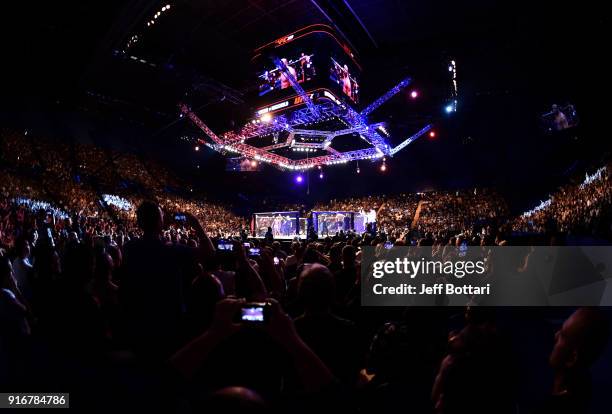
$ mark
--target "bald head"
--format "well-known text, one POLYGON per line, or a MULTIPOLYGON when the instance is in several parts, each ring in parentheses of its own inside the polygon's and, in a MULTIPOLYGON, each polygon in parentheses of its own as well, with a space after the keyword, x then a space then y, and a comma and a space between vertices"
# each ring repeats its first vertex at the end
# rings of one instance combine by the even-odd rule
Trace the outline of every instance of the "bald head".
POLYGON ((607 344, 610 333, 610 322, 604 313, 600 310, 596 308, 580 308, 569 317, 564 323, 560 330, 556 334, 554 347, 550 357, 550 363, 553 368, 557 369, 579 367, 588 368, 598 359, 607 344))
POLYGON ((207 412, 215 413, 228 412, 238 412, 261 413, 265 412, 267 407, 263 398, 256 392, 248 388, 234 386, 220 389, 211 394, 205 402, 205 407, 207 412))

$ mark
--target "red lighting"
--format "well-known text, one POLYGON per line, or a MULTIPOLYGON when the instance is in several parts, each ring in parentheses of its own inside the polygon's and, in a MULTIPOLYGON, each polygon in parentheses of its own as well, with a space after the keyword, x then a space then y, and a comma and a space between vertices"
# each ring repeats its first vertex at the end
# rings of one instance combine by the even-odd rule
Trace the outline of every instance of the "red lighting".
POLYGON ((430 131, 429 133, 429 137, 431 138, 435 138, 436 136, 436 132, 434 131, 430 131))
POLYGON ((410 96, 412 99, 416 99, 419 95, 419 94, 417 90, 413 90, 412 92, 411 90, 410 96))

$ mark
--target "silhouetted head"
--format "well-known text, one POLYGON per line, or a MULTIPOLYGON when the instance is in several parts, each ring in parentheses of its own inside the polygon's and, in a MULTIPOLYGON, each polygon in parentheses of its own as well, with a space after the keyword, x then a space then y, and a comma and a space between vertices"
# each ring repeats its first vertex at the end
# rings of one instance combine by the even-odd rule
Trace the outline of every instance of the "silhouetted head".
POLYGON ((595 308, 580 308, 569 317, 564 323, 555 336, 555 344, 549 359, 550 365, 557 370, 561 370, 571 368, 589 368, 599 357, 603 351, 607 343, 610 333, 610 323, 603 313, 599 310, 595 308))
POLYGON ((211 394, 204 402, 204 407, 207 413, 223 413, 244 412, 252 414, 257 414, 267 412, 267 406, 263 398, 256 392, 247 388, 234 386, 220 389, 211 394))
POLYGON ((356 257, 356 248, 350 245, 346 245, 342 250, 342 258, 344 267, 353 267, 355 263, 356 257))
POLYGON ((304 269, 300 276, 298 287, 298 295, 304 307, 307 311, 318 312, 323 312, 329 310, 335 298, 335 281, 333 276, 327 267, 320 264, 313 264, 304 269))
POLYGON ((13 272, 12 265, 8 257, 2 256, 4 257, 0 257, 0 287, 5 288, 10 288, 10 278, 12 278, 13 272))
POLYGON ((158 204, 152 201, 143 201, 138 208, 136 212, 138 225, 146 235, 160 235, 163 227, 163 214, 161 209, 158 204))

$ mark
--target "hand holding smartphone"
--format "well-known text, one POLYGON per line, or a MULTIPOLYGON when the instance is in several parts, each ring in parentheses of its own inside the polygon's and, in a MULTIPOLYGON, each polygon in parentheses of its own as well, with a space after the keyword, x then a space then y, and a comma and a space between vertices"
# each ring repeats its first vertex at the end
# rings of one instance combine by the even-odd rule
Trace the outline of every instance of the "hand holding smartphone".
POLYGON ((271 305, 267 302, 254 302, 250 303, 246 303, 240 307, 240 321, 241 323, 257 325, 265 323, 269 321, 271 305))

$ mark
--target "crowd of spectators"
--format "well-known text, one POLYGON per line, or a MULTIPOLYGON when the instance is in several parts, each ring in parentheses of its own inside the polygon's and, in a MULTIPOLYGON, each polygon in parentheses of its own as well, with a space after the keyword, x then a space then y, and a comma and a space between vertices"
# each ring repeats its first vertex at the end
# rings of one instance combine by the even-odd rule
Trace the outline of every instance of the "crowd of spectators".
POLYGON ((447 231, 458 233, 466 229, 470 229, 475 225, 492 224, 499 224, 508 217, 508 208, 502 197, 490 190, 475 189, 471 191, 439 192, 423 193, 423 206, 416 224, 419 230, 435 232, 447 231))
POLYGON ((359 211, 361 210, 366 211, 373 210, 377 211, 382 207, 385 202, 385 196, 379 196, 369 195, 371 196, 359 197, 353 197, 345 199, 332 199, 326 202, 318 202, 312 209, 316 211, 359 211))
MULTIPOLYGON (((317 240, 294 241, 290 244, 248 238, 245 222, 224 205, 199 198, 184 198, 164 190, 159 178, 130 167, 114 168, 109 176, 137 181, 148 191, 104 198, 87 179, 78 181, 57 166, 31 176, 23 173, 21 162, 31 166, 73 159, 84 161, 87 156, 50 155, 40 158, 45 146, 30 144, 28 156, 2 155, 0 208, 0 388, 10 390, 31 389, 71 391, 71 406, 104 413, 116 408, 174 412, 267 411, 311 412, 316 409, 344 412, 383 412, 446 413, 587 412, 590 400, 589 371, 605 348, 610 324, 598 310, 578 309, 560 328, 549 356, 554 376, 553 391, 533 406, 520 405, 517 389, 521 373, 513 363, 514 350, 495 311, 480 308, 410 309, 393 307, 377 312, 360 306, 361 253, 366 246, 415 244, 429 250, 430 257, 450 258, 466 242, 487 256, 489 247, 512 244, 510 230, 502 225, 509 212, 500 196, 489 190, 375 196, 333 201, 315 206, 313 210, 377 211, 380 231, 338 234, 317 240), (240 321, 241 308, 251 302, 265 303, 265 324, 255 325, 240 321), (41 179, 54 175, 63 188, 51 188, 41 179)), ((574 212, 601 218, 611 205, 607 172, 587 185, 569 188, 538 214, 553 216, 568 230, 575 226, 574 212)), ((139 163, 137 157, 112 157, 112 162, 104 161, 104 152, 92 150, 93 160, 74 168, 93 176, 119 162, 139 163)), ((2 141, 3 148, 15 144, 11 137, 2 141)))
MULTIPOLYGON (((251 410, 309 412, 319 407, 347 412, 375 411, 389 413, 403 411, 407 403, 414 413, 516 413, 518 405, 518 369, 513 363, 513 349, 495 312, 467 306, 464 316, 454 307, 439 310, 391 308, 383 312, 371 312, 360 306, 360 273, 362 248, 384 244, 385 236, 366 233, 337 235, 316 241, 295 241, 285 246, 276 241, 231 239, 209 236, 197 218, 186 212, 184 224, 169 220, 157 203, 146 201, 137 206, 137 228, 123 228, 106 219, 56 217, 46 208, 15 208, 2 199, 0 215, 14 225, 15 242, 0 251, 0 274, 2 282, 0 344, 0 383, 5 390, 26 386, 70 390, 72 407, 104 412, 121 407, 184 412, 251 410), (252 325, 240 319, 242 307, 251 302, 265 303, 265 323, 252 325), (260 255, 249 254, 256 246, 260 255), (230 243, 232 250, 219 248, 230 243)), ((537 402, 536 413, 587 413, 590 397, 588 382, 582 382, 606 345, 610 324, 599 311, 582 308, 561 326, 549 362, 555 377, 553 392, 537 402)), ((417 244, 430 248, 432 257, 450 257, 466 235, 444 239, 427 234, 417 244)), ((506 236, 489 227, 483 235, 470 235, 470 243, 486 246, 506 245, 506 236)))
POLYGON ((588 173, 584 182, 577 182, 566 185, 550 196, 550 200, 543 207, 536 210, 527 212, 513 220, 512 224, 513 230, 520 232, 545 233, 552 228, 567 233, 589 234, 599 236, 612 236, 612 184, 610 180, 610 164, 601 168, 589 179, 588 173))
POLYGON ((376 196, 356 197, 343 200, 332 200, 326 203, 317 203, 313 210, 334 211, 376 212, 376 223, 379 231, 397 237, 412 230, 421 236, 427 233, 458 234, 466 230, 470 230, 475 226, 498 225, 504 222, 509 216, 508 208, 503 198, 494 191, 486 189, 475 189, 468 191, 436 191, 420 193, 403 193, 392 196, 376 196))
MULTIPOLYGON (((207 200, 201 196, 182 197, 167 190, 180 186, 180 181, 158 163, 152 162, 147 165, 138 157, 132 154, 107 151, 92 145, 78 144, 71 146, 62 142, 55 142, 27 133, 3 130, 0 137, 2 148, 2 169, 1 176, 3 201, 17 208, 27 208, 22 202, 48 204, 74 219, 81 218, 106 221, 108 230, 112 232, 119 226, 126 228, 136 228, 135 209, 144 199, 156 200, 170 215, 183 212, 194 215, 204 222, 206 230, 212 234, 227 236, 239 234, 245 224, 244 220, 232 213, 230 208, 225 205, 207 200), (103 193, 108 193, 129 201, 130 208, 124 210, 102 202, 103 193), (149 169, 155 169, 155 174, 150 173, 149 169)), ((5 231, 5 241, 12 237, 5 231)))

